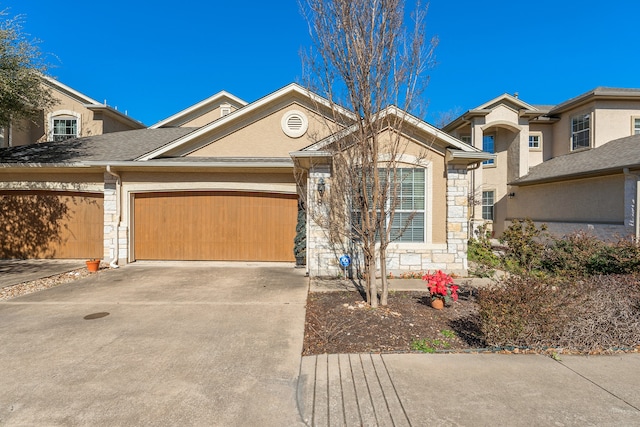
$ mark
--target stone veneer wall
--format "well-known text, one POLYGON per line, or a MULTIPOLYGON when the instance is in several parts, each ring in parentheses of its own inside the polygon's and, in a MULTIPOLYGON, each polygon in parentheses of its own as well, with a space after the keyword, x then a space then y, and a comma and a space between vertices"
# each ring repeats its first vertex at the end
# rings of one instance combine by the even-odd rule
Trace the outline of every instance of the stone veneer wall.
POLYGON ((113 261, 116 254, 115 252, 116 244, 118 245, 118 260, 119 264, 123 264, 127 262, 128 245, 128 228, 124 225, 119 225, 118 211, 117 206, 118 202, 117 179, 112 175, 105 172, 104 177, 104 242, 103 261, 109 263, 113 261))
MULTIPOLYGON (((447 171, 447 244, 430 244, 390 245, 387 258, 387 271, 394 274, 441 269, 448 273, 467 274, 468 204, 468 171, 465 166, 449 165, 447 171)), ((336 276, 343 273, 337 258, 342 254, 335 254, 321 225, 313 219, 326 213, 327 206, 317 203, 316 185, 321 176, 327 184, 327 192, 330 191, 329 171, 312 170, 309 174, 309 181, 307 197, 307 208, 314 211, 308 213, 307 265, 309 276, 336 276)))

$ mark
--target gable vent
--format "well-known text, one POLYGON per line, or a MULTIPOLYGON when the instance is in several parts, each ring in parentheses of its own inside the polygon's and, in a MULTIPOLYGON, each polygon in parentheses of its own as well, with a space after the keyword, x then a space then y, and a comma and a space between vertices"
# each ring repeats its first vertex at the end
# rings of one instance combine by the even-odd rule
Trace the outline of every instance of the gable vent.
POLYGON ((308 121, 306 115, 300 111, 296 110, 293 110, 286 112, 281 121, 282 131, 288 136, 294 138, 300 137, 305 134, 308 128, 308 121))

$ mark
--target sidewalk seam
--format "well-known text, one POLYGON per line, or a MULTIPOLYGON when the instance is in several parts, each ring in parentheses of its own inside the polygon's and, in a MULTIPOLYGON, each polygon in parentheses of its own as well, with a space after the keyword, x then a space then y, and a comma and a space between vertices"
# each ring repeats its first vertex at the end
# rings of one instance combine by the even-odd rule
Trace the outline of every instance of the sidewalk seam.
POLYGON ((382 354, 381 353, 380 357, 386 373, 388 377, 394 392, 395 393, 401 408, 406 419, 409 424, 410 427, 413 426, 413 425, 404 406, 392 377, 389 371, 384 358, 382 354))
POLYGON ((556 360, 556 362, 580 377, 591 383, 602 390, 619 400, 623 402, 632 408, 639 412, 640 412, 640 408, 637 407, 631 403, 607 389, 602 386, 589 378, 566 365, 560 361, 556 360))

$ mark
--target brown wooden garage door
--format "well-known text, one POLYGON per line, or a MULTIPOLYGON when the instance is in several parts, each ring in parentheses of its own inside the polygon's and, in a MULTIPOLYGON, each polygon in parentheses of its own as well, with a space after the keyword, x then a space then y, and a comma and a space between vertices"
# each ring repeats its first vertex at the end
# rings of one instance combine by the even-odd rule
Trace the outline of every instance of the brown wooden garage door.
POLYGON ((134 205, 134 258, 140 260, 234 260, 257 261, 294 261, 292 250, 297 216, 297 197, 293 195, 235 192, 174 192, 168 193, 148 193, 136 195, 134 205))
POLYGON ((0 258, 103 258, 103 226, 104 222, 103 203, 103 194, 97 194, 44 191, 2 191, 0 195, 0 258))

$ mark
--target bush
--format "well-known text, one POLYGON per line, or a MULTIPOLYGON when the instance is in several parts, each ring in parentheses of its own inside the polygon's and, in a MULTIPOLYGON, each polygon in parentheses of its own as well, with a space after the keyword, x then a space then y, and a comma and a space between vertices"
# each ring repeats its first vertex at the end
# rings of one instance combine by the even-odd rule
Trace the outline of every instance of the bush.
POLYGON ((630 239, 621 239, 615 243, 606 243, 584 233, 579 232, 560 239, 555 239, 553 244, 546 249, 542 264, 542 268, 550 273, 557 275, 567 275, 574 276, 620 274, 631 274, 640 271, 640 246, 630 239))
POLYGON ((500 242, 506 245, 505 253, 503 259, 503 265, 507 271, 522 272, 527 272, 531 273, 540 270, 545 249, 545 242, 551 239, 544 224, 538 229, 532 220, 526 219, 522 221, 518 220, 513 220, 511 225, 506 229, 500 239, 500 242))
POLYGON ((496 269, 500 267, 501 263, 500 257, 494 253, 492 247, 490 239, 490 234, 487 230, 487 225, 482 225, 477 232, 477 239, 470 239, 468 242, 468 259, 476 264, 475 268, 471 272, 472 275, 480 277, 492 277, 496 269))
POLYGON ((640 342, 640 278, 633 275, 599 275, 584 279, 542 279, 529 276, 513 276, 488 288, 479 290, 478 300, 483 332, 487 343, 492 346, 513 346, 540 349, 548 347, 559 347, 584 352, 607 349, 636 347, 640 342))

